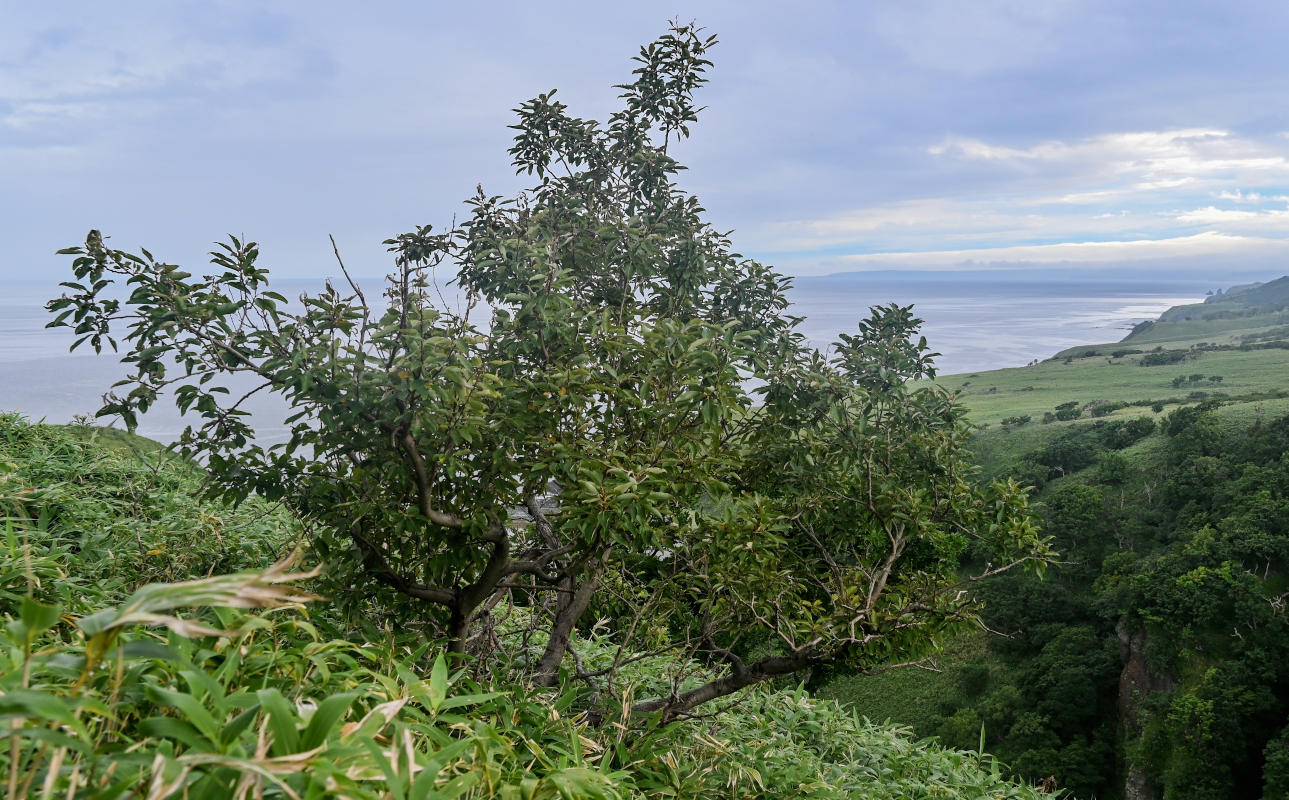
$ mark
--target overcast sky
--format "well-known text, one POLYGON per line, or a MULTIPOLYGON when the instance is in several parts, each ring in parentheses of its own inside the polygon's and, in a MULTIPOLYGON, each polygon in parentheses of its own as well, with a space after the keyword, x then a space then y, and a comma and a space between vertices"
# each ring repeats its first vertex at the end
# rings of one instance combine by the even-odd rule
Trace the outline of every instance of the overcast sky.
POLYGON ((515 105, 556 86, 575 115, 605 118, 632 66, 629 58, 674 18, 695 19, 721 39, 701 101, 709 107, 677 156, 690 167, 683 183, 701 197, 716 228, 733 229, 737 249, 799 275, 877 268, 1001 265, 1048 269, 1128 263, 1162 270, 1233 263, 1289 264, 1289 3, 1014 0, 850 2, 342 2, 0 2, 0 278, 62 278, 68 259, 52 255, 97 226, 124 249, 150 248, 160 258, 191 264, 228 232, 256 238, 271 269, 295 277, 335 273, 326 234, 335 234, 354 272, 379 275, 387 268, 381 240, 422 223, 448 224, 478 183, 498 195, 519 187, 506 154, 515 105))

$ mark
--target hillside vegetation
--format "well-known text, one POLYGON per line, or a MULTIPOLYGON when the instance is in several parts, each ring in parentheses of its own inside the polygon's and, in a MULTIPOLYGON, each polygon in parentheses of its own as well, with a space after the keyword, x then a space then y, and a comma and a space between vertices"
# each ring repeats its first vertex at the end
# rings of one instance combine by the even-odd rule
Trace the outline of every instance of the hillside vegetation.
MULTIPOLYGON (((538 689, 521 681, 479 683, 467 669, 448 669, 441 649, 427 647, 418 633, 393 627, 357 628, 328 602, 309 593, 343 591, 323 578, 267 566, 293 549, 299 533, 291 517, 253 498, 237 508, 192 499, 202 477, 194 468, 133 437, 87 428, 55 428, 0 415, 0 497, 6 537, 0 580, 0 714, 11 730, 0 760, 6 797, 107 798, 111 797, 594 798, 826 797, 917 798, 951 797, 1036 798, 1039 792, 1001 779, 1002 768, 987 755, 915 741, 905 729, 873 724, 790 686, 768 687, 701 720, 651 730, 591 722, 569 710, 574 696, 559 688, 538 689)), ((579 659, 598 665, 615 659, 615 641, 598 635, 578 638, 579 659)), ((637 670, 631 683, 642 687, 666 677, 637 670)))
POLYGON ((1197 308, 1223 310, 1211 319, 1171 312, 1117 344, 1077 347, 1032 367, 941 378, 945 386, 960 387, 972 418, 984 425, 971 444, 985 479, 1012 477, 1034 487, 1046 532, 1052 535, 1065 563, 1041 580, 1011 575, 980 590, 988 633, 963 635, 943 651, 938 672, 888 673, 880 686, 837 676, 821 691, 864 714, 912 725, 916 731, 961 746, 983 736, 1020 776, 1033 781, 1049 774, 1080 796, 1169 800, 1289 797, 1289 633, 1284 610, 1289 573, 1289 350, 1279 348, 1282 280, 1233 291, 1197 308), (1231 307, 1254 311, 1238 316, 1226 313, 1231 307))
POLYGON ((1210 296, 1201 304, 1182 305, 1171 308, 1160 317, 1159 323, 1176 322, 1190 320, 1214 320, 1257 316, 1282 310, 1289 306, 1289 276, 1283 276, 1272 281, 1231 287, 1226 290, 1210 296))
POLYGON ((973 421, 984 426, 1003 425, 1015 429, 1052 415, 1054 424, 1095 415, 1125 417, 1169 411, 1176 407, 1209 399, 1260 404, 1269 413, 1289 409, 1289 385, 1284 378, 1289 367, 1289 276, 1209 298, 1212 302, 1172 308, 1155 321, 1140 324, 1121 342, 1073 347, 1031 366, 940 377, 937 383, 960 392, 973 421), (1057 406, 1074 402, 1078 417, 1060 418, 1057 406))

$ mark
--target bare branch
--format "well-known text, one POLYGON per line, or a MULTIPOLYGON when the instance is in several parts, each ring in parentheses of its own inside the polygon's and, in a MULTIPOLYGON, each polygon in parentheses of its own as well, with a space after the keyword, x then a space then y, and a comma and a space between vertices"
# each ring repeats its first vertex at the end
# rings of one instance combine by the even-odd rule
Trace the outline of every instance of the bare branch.
POLYGON ((363 564, 369 574, 383 583, 406 595, 444 605, 452 605, 458 600, 456 591, 440 587, 417 583, 399 574, 375 546, 359 533, 351 531, 351 537, 359 549, 363 564))
POLYGON ((365 309, 367 305, 364 294, 358 285, 354 281, 347 270, 338 250, 338 247, 333 235, 329 234, 329 238, 333 247, 333 251, 340 267, 349 285, 353 290, 365 309))
POLYGON ((663 724, 673 721, 702 704, 733 693, 750 686, 796 672, 806 667, 826 662, 820 653, 801 652, 786 656, 774 656, 761 659, 747 666, 742 673, 728 675, 708 682, 694 689, 667 697, 638 703, 631 710, 633 714, 648 714, 661 712, 663 724))

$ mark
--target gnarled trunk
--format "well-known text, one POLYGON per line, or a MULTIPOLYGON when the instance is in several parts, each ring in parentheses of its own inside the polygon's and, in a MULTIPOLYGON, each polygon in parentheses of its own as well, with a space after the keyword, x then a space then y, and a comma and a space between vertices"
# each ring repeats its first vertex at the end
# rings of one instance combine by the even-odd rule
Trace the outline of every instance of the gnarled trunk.
POLYGON ((598 562, 591 562, 582 572, 565 576, 560 581, 556 609, 547 646, 538 662, 534 678, 536 684, 542 686, 553 686, 557 684, 559 667, 570 646, 573 630, 599 587, 601 575, 610 554, 607 550, 598 562))

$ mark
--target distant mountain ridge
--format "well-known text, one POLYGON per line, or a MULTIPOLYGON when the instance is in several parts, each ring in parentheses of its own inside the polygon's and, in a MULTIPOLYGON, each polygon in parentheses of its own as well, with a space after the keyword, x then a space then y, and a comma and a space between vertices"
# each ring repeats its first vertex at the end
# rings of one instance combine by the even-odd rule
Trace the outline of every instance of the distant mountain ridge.
MULTIPOLYGON (((1120 344, 1155 345, 1167 344, 1173 347, 1201 345, 1251 346, 1259 342, 1285 339, 1289 331, 1289 274, 1270 281, 1237 285, 1209 296, 1204 302, 1175 306, 1167 310, 1156 319, 1138 323, 1120 344)), ((1057 358, 1084 352, 1094 348, 1079 347, 1058 353, 1057 358)))
POLYGON ((1264 282, 1259 281, 1246 284, 1242 284, 1229 287, 1224 290, 1220 288, 1205 299, 1204 303, 1215 302, 1225 297, 1259 287, 1265 285, 1264 282))
POLYGON ((1212 320, 1281 310, 1289 306, 1289 274, 1268 282, 1239 285, 1209 296, 1203 303, 1178 306, 1169 309, 1160 316, 1158 322, 1167 322, 1187 320, 1212 320))

